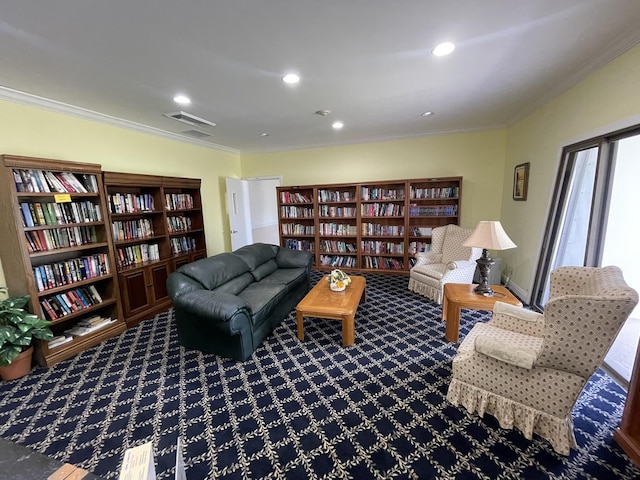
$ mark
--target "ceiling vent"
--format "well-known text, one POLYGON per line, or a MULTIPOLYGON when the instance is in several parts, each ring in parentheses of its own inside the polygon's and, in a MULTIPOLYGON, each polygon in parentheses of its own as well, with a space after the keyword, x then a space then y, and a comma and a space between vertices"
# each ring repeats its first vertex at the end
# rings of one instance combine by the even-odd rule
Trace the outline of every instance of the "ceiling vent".
POLYGON ((199 131, 200 130, 190 129, 192 130, 188 130, 181 132, 182 134, 190 137, 199 139, 209 137, 213 136, 212 135, 208 133, 199 131))
POLYGON ((202 127, 216 126, 216 124, 207 120, 203 119, 191 114, 181 111, 176 112, 163 114, 164 116, 193 126, 202 127))

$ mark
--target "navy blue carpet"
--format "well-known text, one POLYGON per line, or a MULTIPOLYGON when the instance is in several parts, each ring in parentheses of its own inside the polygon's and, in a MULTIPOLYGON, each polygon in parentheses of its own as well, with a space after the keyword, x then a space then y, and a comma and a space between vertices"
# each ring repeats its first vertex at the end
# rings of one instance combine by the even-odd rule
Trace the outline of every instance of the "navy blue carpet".
MULTIPOLYGON (((0 436, 54 458, 77 465, 107 479, 117 478, 124 449, 150 441, 154 444, 157 479, 173 479, 177 437, 182 437, 188 479, 585 479, 640 478, 640 470, 634 467, 611 437, 619 423, 626 393, 601 370, 594 375, 573 410, 578 447, 568 458, 556 454, 544 439, 527 440, 517 431, 502 430, 493 418, 482 419, 448 403, 445 398, 457 345, 446 342, 438 306, 407 290, 407 277, 390 275, 367 275, 367 302, 358 309, 355 346, 344 348, 341 344, 341 324, 331 320, 305 319, 306 342, 300 343, 296 337, 295 313, 291 313, 249 360, 241 363, 179 347, 170 310, 94 348, 49 369, 39 368, 26 378, 0 384, 0 436)), ((461 339, 476 321, 487 321, 489 313, 464 311, 461 322, 461 339)))

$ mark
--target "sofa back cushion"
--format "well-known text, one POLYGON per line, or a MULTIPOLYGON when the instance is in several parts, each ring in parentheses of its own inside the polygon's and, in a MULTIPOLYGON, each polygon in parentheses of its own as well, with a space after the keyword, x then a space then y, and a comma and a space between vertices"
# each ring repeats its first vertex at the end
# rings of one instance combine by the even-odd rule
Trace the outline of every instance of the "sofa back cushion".
POLYGON ((239 248, 232 253, 242 259, 247 265, 250 271, 257 281, 270 274, 278 268, 275 259, 279 247, 272 245, 261 243, 256 243, 239 248))
POLYGON ((274 272, 278 269, 278 265, 274 259, 271 259, 266 262, 260 265, 254 270, 251 273, 257 282, 268 276, 274 272))
POLYGON ((216 255, 181 266, 177 271, 199 282, 208 290, 213 290, 233 279, 249 271, 248 265, 239 257, 231 253, 224 253, 216 255))
POLYGON ((214 289, 215 293, 224 293, 228 294, 237 295, 245 289, 249 285, 255 281, 251 273, 246 272, 241 275, 237 277, 230 280, 214 289))

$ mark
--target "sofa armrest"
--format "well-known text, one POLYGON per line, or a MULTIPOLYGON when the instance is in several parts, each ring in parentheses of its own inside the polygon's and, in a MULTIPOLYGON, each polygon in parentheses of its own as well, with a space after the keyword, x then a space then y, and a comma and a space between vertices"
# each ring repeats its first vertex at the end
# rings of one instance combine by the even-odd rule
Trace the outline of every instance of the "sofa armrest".
POLYGON ((178 296, 191 291, 203 290, 204 286, 197 281, 179 272, 173 272, 168 277, 166 283, 169 297, 174 301, 178 296))
POLYGON ((451 270, 458 269, 468 268, 472 267, 475 269, 477 265, 476 261, 462 260, 458 260, 447 263, 447 268, 451 270))
POLYGON ((251 314, 251 307, 247 301, 235 295, 224 293, 218 293, 205 290, 197 290, 184 293, 174 299, 174 307, 185 313, 203 318, 207 318, 214 322, 227 322, 231 320, 240 313, 245 315, 250 318, 251 314))
POLYGON ((544 325, 544 315, 537 312, 498 301, 494 304, 493 315, 489 323, 493 326, 518 333, 534 336, 542 336, 544 325))
POLYGON ((306 251, 289 249, 285 247, 280 247, 276 256, 276 262, 279 268, 310 268, 313 260, 313 253, 306 251))

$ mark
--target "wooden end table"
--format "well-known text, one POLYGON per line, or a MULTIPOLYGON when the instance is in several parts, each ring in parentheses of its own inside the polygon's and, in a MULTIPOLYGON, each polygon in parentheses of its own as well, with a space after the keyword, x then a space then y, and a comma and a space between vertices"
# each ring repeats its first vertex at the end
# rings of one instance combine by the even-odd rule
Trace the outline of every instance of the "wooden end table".
POLYGON ((304 341, 303 317, 307 316, 339 320, 342 321, 342 330, 343 346, 353 345, 355 341, 355 316, 358 305, 366 300, 365 289, 366 281, 364 276, 351 276, 351 284, 343 291, 339 292, 331 291, 326 275, 319 281, 299 303, 296 307, 297 327, 297 335, 300 341, 304 341))
POLYGON ((466 284, 448 283, 444 285, 444 291, 442 309, 442 320, 446 322, 445 338, 450 342, 457 343, 459 339, 460 309, 492 310, 495 303, 499 301, 513 305, 522 307, 522 303, 504 286, 496 285, 490 285, 495 293, 493 297, 488 297, 475 293, 474 289, 478 284, 466 284))

